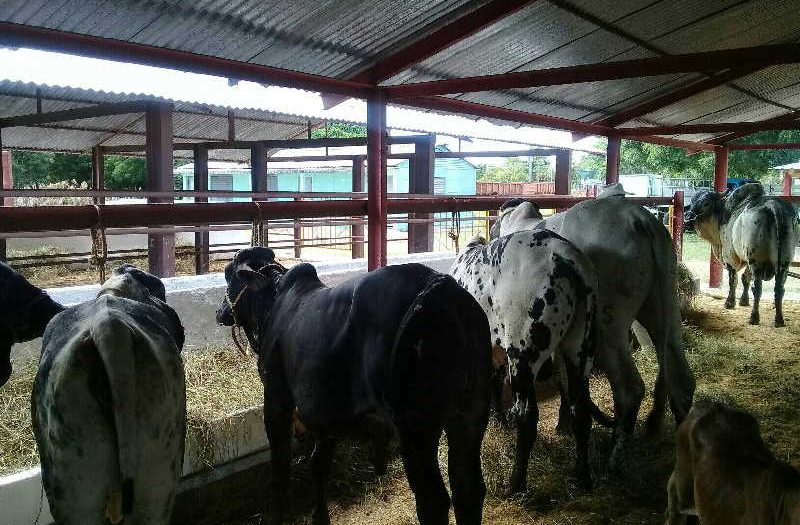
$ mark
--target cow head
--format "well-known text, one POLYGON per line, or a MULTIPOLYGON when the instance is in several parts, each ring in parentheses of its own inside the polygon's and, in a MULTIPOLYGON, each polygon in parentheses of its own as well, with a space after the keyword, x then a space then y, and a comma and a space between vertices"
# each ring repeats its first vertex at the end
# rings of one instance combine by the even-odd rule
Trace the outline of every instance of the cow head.
POLYGON ((54 301, 42 290, 28 282, 24 277, 5 264, 0 262, 0 386, 4 385, 9 379, 12 369, 10 358, 11 347, 16 343, 28 341, 41 336, 50 320, 65 308, 54 301))
POLYGON ((518 231, 531 228, 536 224, 543 219, 538 206, 534 203, 523 198, 514 198, 505 202, 500 208, 497 219, 490 229, 490 237, 492 239, 518 231))
POLYGON ((717 255, 720 256, 720 226, 723 222, 724 208, 724 198, 722 194, 706 190, 701 190, 693 196, 689 210, 685 215, 685 219, 689 224, 693 224, 699 236, 709 242, 717 255))
POLYGON ((263 247, 254 247, 239 251, 225 269, 225 277, 227 285, 225 294, 216 313, 217 322, 224 326, 242 326, 250 344, 254 351, 258 352, 259 348, 257 342, 259 321, 272 307, 280 279, 287 270, 275 260, 274 253, 271 249, 263 247))
POLYGON ((175 340, 178 350, 182 349, 185 339, 185 334, 183 326, 177 313, 166 302, 165 286, 160 279, 129 264, 124 264, 114 269, 111 276, 102 286, 98 295, 114 295, 154 306, 163 312, 170 321, 170 326, 166 327, 175 340))

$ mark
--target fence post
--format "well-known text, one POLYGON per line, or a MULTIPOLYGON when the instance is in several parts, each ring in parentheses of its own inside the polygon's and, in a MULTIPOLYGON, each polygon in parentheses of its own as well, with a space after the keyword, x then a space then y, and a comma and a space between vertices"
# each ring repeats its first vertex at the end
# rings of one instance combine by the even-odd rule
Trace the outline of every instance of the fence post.
MULTIPOLYGON (((430 195, 434 194, 435 148, 435 136, 428 135, 415 141, 415 151, 409 164, 409 194, 423 194, 430 195)), ((408 253, 428 252, 433 251, 434 237, 434 226, 433 222, 420 223, 408 222, 408 253)), ((409 219, 422 219, 431 220, 434 215, 426 213, 409 213, 409 219)))
MULTIPOLYGON (((293 230, 294 252, 294 257, 297 259, 301 258, 301 245, 303 238, 303 232, 301 224, 301 219, 294 219, 293 222, 294 225, 293 230)), ((295 202, 300 202, 302 199, 296 196, 294 199, 295 202)))
MULTIPOLYGON (((194 183, 193 188, 197 191, 208 191, 208 149, 204 146, 198 145, 193 147, 194 167, 194 183)), ((209 273, 209 231, 199 231, 194 233, 195 243, 195 271, 197 275, 209 273)), ((208 202, 208 197, 197 197, 194 202, 208 202)))
MULTIPOLYGON (((351 256, 353 259, 364 258, 364 228, 363 224, 354 224, 350 226, 351 236, 351 256)), ((365 156, 358 156, 353 158, 352 169, 352 192, 363 192, 363 181, 365 156)), ((360 221, 363 217, 356 217, 360 221)))
MULTIPOLYGON (((104 182, 104 154, 101 146, 94 146, 92 149, 91 159, 92 169, 92 190, 101 191, 105 189, 104 182)), ((93 200, 95 204, 105 204, 105 197, 95 197, 93 200)))
MULTIPOLYGON (((0 189, 13 189, 13 181, 12 166, 11 151, 2 151, 2 142, 0 142, 0 189)), ((6 238, 0 238, 0 261, 7 262, 7 243, 6 238)), ((2 198, 0 202, 3 206, 14 206, 14 198, 2 198)))
POLYGON ((369 271, 386 265, 387 259, 387 199, 386 176, 387 137, 386 120, 386 103, 384 94, 377 88, 367 99, 367 174, 369 179, 368 188, 368 253, 367 262, 369 271))
POLYGON ((673 203, 672 226, 672 240, 678 262, 682 261, 683 236, 684 224, 684 191, 680 190, 674 191, 673 203))

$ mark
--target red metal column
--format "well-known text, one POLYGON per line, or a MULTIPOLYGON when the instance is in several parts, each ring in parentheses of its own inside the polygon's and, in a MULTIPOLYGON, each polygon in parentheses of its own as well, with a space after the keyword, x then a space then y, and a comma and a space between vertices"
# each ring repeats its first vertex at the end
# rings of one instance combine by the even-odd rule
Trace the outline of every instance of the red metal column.
MULTIPOLYGON (((430 135, 422 138, 415 142, 415 152, 409 164, 409 194, 422 194, 433 195, 434 188, 435 154, 434 156, 435 136, 430 135)), ((408 226, 408 253, 428 252, 433 251, 434 231, 434 226, 432 222, 424 223, 416 223, 410 222, 408 226)), ((410 214, 409 219, 432 219, 432 214, 410 214)))
MULTIPOLYGON (((361 224, 355 224, 351 226, 351 254, 353 259, 364 258, 364 226, 361 224)), ((353 158, 352 171, 352 192, 363 192, 363 181, 365 156, 358 156, 353 158)), ((356 219, 361 220, 361 217, 355 217, 356 219)))
MULTIPOLYGON (((715 150, 715 163, 714 186, 714 191, 721 193, 727 190, 728 167, 728 157, 729 151, 727 147, 720 147, 715 150)), ((722 264, 712 253, 710 259, 709 276, 709 286, 715 288, 720 287, 722 279, 722 264)))
MULTIPOLYGON (((2 144, 0 141, 0 189, 13 189, 13 181, 12 166, 11 151, 2 151, 2 144)), ((6 262, 7 258, 7 243, 5 237, 0 240, 0 261, 6 262)), ((14 198, 4 198, 0 200, 0 204, 10 207, 14 205, 14 198)))
MULTIPOLYGON (((92 167, 92 189, 101 191, 105 189, 104 184, 104 155, 100 146, 94 146, 92 149, 91 159, 92 167)), ((105 204, 105 197, 96 197, 93 199, 95 204, 105 204)))
MULTIPOLYGON (((146 152, 148 176, 148 191, 174 191, 172 136, 172 104, 155 104, 146 113, 146 129, 147 137, 146 152)), ((168 233, 148 234, 148 260, 150 273, 160 277, 170 277, 175 275, 175 235, 168 233)), ((150 198, 147 202, 156 203, 173 202, 173 198, 150 198)))
POLYGON ((570 195, 570 182, 571 150, 559 150, 556 154, 555 179, 555 194, 560 195, 570 195))
POLYGON ((387 140, 386 121, 386 110, 385 97, 381 91, 377 90, 369 96, 367 103, 367 144, 368 200, 368 270, 373 270, 386 265, 387 251, 387 206, 386 173, 387 140))
POLYGON ((606 166, 606 184, 612 184, 619 181, 619 165, 620 161, 621 139, 619 136, 608 136, 606 166))
POLYGON ((674 192, 672 223, 672 237, 673 247, 675 251, 678 262, 682 261, 684 221, 684 191, 679 190, 674 192))
MULTIPOLYGON (((193 189, 197 191, 208 191, 208 149, 204 146, 199 145, 194 147, 193 153, 194 167, 194 182, 193 189)), ((194 233, 195 263, 195 270, 196 274, 204 274, 209 272, 209 231, 199 231, 194 233)), ((208 198, 204 197, 196 197, 193 202, 208 202, 208 198)))
POLYGON ((783 190, 782 194, 786 196, 791 196, 792 192, 792 170, 784 170, 783 186, 783 190))

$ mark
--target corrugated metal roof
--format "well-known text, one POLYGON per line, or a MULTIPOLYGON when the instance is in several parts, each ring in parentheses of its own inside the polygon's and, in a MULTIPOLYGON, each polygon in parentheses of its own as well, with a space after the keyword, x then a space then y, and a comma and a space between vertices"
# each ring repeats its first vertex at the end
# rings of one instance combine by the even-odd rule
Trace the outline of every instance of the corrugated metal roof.
MULTIPOLYGON (((346 78, 373 65, 383 57, 425 37, 463 14, 484 5, 488 0, 321 0, 199 0, 195 2, 156 0, 146 1, 10 0, 0 4, 0 20, 136 42, 313 73, 346 78)), ((391 84, 543 68, 797 41, 800 36, 800 11, 795 0, 553 0, 535 2, 386 81, 391 84)), ((685 86, 703 76, 694 74, 489 93, 473 93, 461 96, 466 100, 566 118, 593 121, 685 86)), ((800 107, 800 67, 781 65, 639 117, 638 121, 653 124, 759 119, 800 107)), ((180 124, 189 132, 218 137, 221 128, 217 121, 186 118, 180 124)), ((24 101, 1 106, 2 111, 24 111, 24 101)), ((256 133, 254 123, 241 125, 242 134, 256 133)), ((286 122, 280 133, 292 133, 292 123, 286 122)))

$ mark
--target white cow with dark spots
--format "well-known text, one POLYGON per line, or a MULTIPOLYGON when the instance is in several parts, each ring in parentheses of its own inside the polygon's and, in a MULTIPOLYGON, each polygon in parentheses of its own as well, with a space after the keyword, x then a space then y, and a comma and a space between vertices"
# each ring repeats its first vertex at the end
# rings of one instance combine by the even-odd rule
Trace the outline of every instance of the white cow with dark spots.
POLYGON ((501 350, 506 354, 514 402, 511 415, 517 423, 517 442, 515 464, 511 479, 511 492, 525 491, 529 457, 536 438, 538 415, 535 390, 536 377, 543 365, 557 352, 564 357, 571 409, 574 414, 577 451, 577 469, 579 481, 586 489, 591 485, 588 458, 588 442, 591 424, 591 404, 588 387, 588 376, 593 360, 596 281, 592 264, 576 247, 556 234, 545 230, 520 232, 488 241, 480 237, 474 238, 460 253, 450 272, 477 300, 486 313, 489 320, 496 352, 501 350))
POLYGON ((43 483, 53 516, 59 525, 98 525, 110 523, 165 525, 170 522, 176 487, 181 472, 185 431, 185 382, 180 352, 185 337, 178 315, 166 304, 164 286, 157 278, 127 265, 119 268, 103 286, 96 299, 68 309, 54 317, 44 333, 42 355, 32 397, 32 419, 41 461, 43 483))

